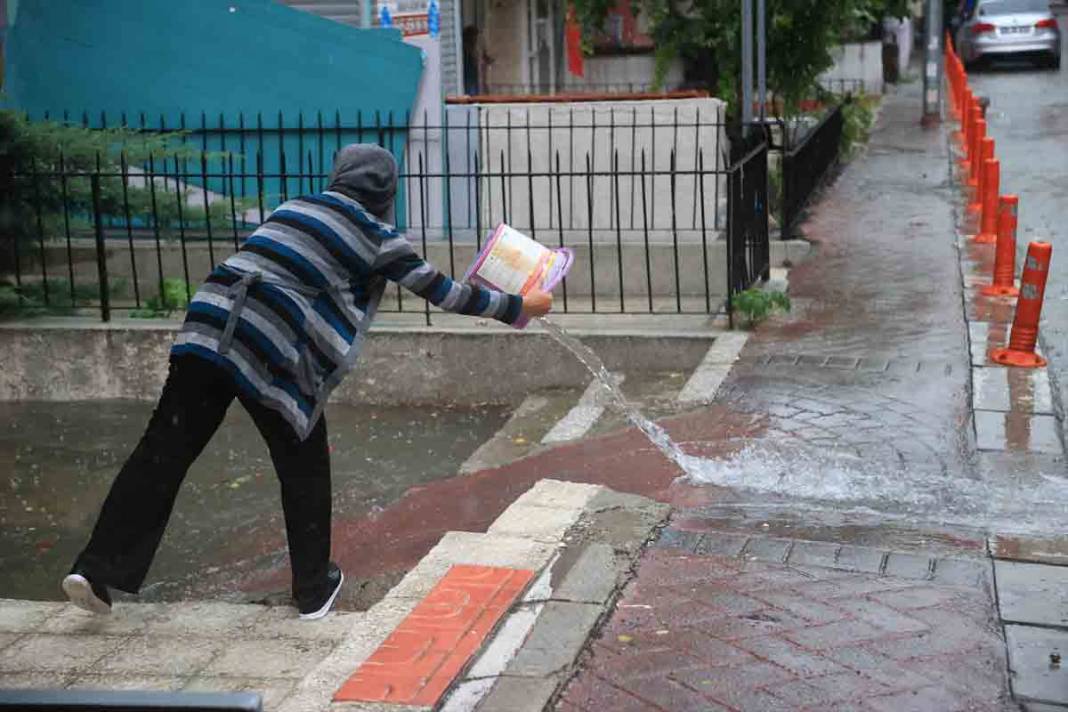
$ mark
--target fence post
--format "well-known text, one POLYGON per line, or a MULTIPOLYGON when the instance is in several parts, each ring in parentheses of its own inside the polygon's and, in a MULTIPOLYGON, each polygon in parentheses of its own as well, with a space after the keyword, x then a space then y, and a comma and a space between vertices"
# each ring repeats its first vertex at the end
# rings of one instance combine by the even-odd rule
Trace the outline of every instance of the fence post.
POLYGON ((92 205, 94 225, 101 314, 102 321, 110 322, 110 309, 107 266, 102 217, 100 206, 100 173, 94 173, 91 177, 92 205))

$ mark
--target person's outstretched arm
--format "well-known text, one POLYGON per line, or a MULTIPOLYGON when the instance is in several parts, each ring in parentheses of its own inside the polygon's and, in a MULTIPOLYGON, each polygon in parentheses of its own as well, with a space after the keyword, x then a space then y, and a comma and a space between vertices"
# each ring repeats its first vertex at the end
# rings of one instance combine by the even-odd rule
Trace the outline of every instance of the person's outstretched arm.
POLYGON ((375 272, 401 285, 420 297, 449 312, 493 318, 508 324, 515 322, 522 313, 530 317, 542 316, 552 308, 552 298, 550 294, 536 290, 525 297, 506 293, 467 283, 456 281, 439 271, 419 256, 403 236, 397 235, 383 241, 374 266, 375 272))

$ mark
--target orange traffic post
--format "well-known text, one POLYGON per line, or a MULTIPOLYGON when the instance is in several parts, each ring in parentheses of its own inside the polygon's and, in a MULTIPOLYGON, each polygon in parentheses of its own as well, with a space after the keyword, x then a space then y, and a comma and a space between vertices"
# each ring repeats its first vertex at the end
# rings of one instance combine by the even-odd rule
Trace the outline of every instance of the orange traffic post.
POLYGON ((986 137, 986 121, 979 117, 974 123, 974 134, 972 140, 972 146, 969 152, 969 158, 971 165, 971 173, 968 181, 968 185, 974 188, 978 188, 978 183, 980 168, 983 159, 981 153, 982 139, 986 137))
POLYGON ((975 127, 975 122, 978 117, 978 106, 974 103, 974 98, 970 90, 966 90, 964 106, 964 124, 962 127, 962 141, 965 161, 969 158, 967 151, 970 149, 970 144, 975 127))
POLYGON ((989 159, 984 162, 983 173, 983 193, 981 197, 982 201, 979 230, 975 238, 975 243, 986 244, 994 244, 997 240, 997 222, 998 200, 1000 185, 1000 167, 998 159, 989 159))
POLYGON ((1038 337, 1040 318, 1052 251, 1052 245, 1047 242, 1030 242, 1021 279, 1020 293, 1017 303, 1008 348, 993 349, 990 353, 990 359, 1001 365, 1034 368, 1045 367, 1048 361, 1034 352, 1038 337))
POLYGON ((1016 245, 1016 234, 1018 222, 1018 195, 1002 195, 999 199, 998 224, 995 259, 991 284, 981 288, 980 293, 987 296, 1017 296, 1019 291, 1014 284, 1016 245))
POLYGON ((971 155, 972 138, 975 130, 975 124, 978 114, 978 108, 970 99, 965 105, 964 121, 960 134, 960 142, 961 150, 958 165, 960 173, 960 180, 962 188, 966 189, 971 171, 971 163, 973 159, 971 155))
POLYGON ((959 130, 953 132, 952 136, 957 146, 961 148, 961 152, 958 160, 958 164, 963 164, 967 157, 966 152, 968 128, 971 117, 967 102, 961 102, 961 114, 959 130))
POLYGON ((980 149, 978 154, 979 170, 975 190, 967 207, 968 212, 974 214, 981 214, 986 194, 986 175, 987 161, 994 158, 994 139, 985 136, 980 143, 980 149))

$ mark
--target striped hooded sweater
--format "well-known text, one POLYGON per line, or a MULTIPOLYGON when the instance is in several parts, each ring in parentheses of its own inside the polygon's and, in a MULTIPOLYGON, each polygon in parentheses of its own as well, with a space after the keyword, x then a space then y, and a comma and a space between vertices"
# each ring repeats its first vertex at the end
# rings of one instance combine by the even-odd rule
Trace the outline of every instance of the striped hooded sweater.
POLYGON ((331 391, 354 365, 388 281, 393 281, 449 312, 490 317, 510 324, 520 316, 522 298, 450 279, 423 260, 401 234, 377 217, 390 214, 398 175, 393 155, 377 146, 358 144, 339 152, 327 191, 284 202, 248 238, 237 252, 218 266, 192 298, 182 330, 172 349, 172 355, 193 355, 211 361, 229 372, 242 392, 281 414, 303 440, 319 419, 331 391))

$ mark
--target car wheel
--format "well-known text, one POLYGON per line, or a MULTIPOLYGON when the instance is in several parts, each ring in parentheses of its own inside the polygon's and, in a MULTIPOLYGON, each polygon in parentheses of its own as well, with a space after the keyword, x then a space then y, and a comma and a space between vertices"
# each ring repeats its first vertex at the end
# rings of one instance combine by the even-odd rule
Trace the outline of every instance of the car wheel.
POLYGON ((1048 67, 1056 71, 1060 70, 1061 64, 1061 55, 1053 55, 1049 60, 1047 64, 1048 67))

